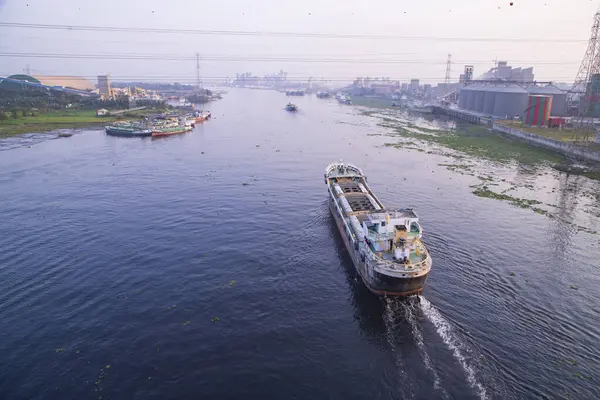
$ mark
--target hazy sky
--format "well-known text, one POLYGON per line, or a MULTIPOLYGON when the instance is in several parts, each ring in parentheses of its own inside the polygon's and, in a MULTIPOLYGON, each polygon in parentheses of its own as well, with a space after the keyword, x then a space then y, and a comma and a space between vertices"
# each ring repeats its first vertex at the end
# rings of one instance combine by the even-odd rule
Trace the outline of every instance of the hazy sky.
POLYGON ((474 64, 476 76, 492 67, 494 59, 507 60, 514 66, 533 66, 537 80, 573 81, 585 50, 594 15, 600 2, 587 0, 513 0, 514 6, 503 0, 422 0, 418 1, 362 0, 244 1, 240 0, 194 1, 184 0, 104 1, 46 0, 0 0, 0 22, 64 25, 84 25, 146 28, 346 34, 401 36, 405 39, 363 38, 359 39, 256 36, 247 36, 51 30, 0 27, 0 76, 20 72, 29 64, 33 74, 62 74, 92 76, 109 72, 115 79, 176 80, 193 82, 195 74, 195 60, 166 61, 165 57, 193 57, 196 52, 207 58, 222 56, 239 58, 234 61, 202 59, 202 74, 204 78, 232 76, 237 72, 251 72, 260 75, 282 69, 295 77, 348 78, 359 76, 388 76, 395 79, 421 78, 423 82, 438 83, 444 80, 447 54, 451 53, 454 62, 452 76, 457 79, 465 64, 474 64), (8 57, 2 54, 11 52, 27 53, 80 54, 155 55, 156 60, 122 60, 8 57), (248 60, 248 58, 284 58, 274 61, 248 60), (497 39, 493 41, 456 40, 461 39, 497 39), (529 41, 506 41, 502 39, 529 39, 529 41), (290 58, 303 58, 307 60, 290 62, 290 58), (573 40, 569 42, 551 42, 554 40, 573 40))

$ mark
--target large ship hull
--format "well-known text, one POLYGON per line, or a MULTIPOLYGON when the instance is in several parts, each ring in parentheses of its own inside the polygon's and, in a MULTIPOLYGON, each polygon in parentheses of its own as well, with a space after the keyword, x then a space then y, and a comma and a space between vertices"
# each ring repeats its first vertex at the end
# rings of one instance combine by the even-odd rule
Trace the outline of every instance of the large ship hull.
POLYGON ((353 247, 345 233, 344 224, 340 215, 335 206, 334 201, 330 196, 329 206, 332 216, 333 216, 338 230, 349 254, 354 266, 366 287, 375 294, 380 295, 404 297, 413 295, 417 295, 421 293, 426 282, 428 274, 413 278, 399 278, 381 274, 375 270, 367 271, 368 266, 365 262, 361 262, 360 252, 353 247))

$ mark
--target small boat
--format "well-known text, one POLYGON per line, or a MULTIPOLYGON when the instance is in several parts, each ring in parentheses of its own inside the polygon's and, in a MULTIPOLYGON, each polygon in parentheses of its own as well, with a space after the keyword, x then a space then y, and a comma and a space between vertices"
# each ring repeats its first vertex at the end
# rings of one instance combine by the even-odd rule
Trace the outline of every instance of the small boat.
POLYGON ((105 128, 107 134, 112 136, 133 137, 145 137, 152 136, 152 130, 145 128, 140 125, 130 124, 114 124, 105 128))
POLYGON ((304 96, 306 92, 305 91, 304 89, 290 89, 286 91, 286 94, 289 96, 304 96))
POLYGON ((210 111, 206 112, 200 111, 195 111, 197 112, 193 113, 191 119, 193 119, 195 123, 200 123, 205 121, 211 117, 211 115, 210 111))
POLYGON ((288 111, 292 112, 296 112, 298 109, 297 105, 290 103, 288 103, 285 108, 288 111))
POLYGON ((329 207, 348 252, 358 273, 369 290, 378 295, 402 297, 421 294, 432 266, 432 258, 421 240, 423 231, 416 213, 412 208, 394 209, 387 209, 369 187, 366 177, 359 167, 341 162, 328 165, 324 175, 328 187, 329 207))
POLYGON ((338 97, 338 102, 341 104, 351 105, 352 103, 352 101, 350 97, 345 95, 342 95, 338 97))
POLYGON ((325 91, 318 91, 316 95, 317 97, 323 99, 332 97, 331 96, 331 94, 329 92, 325 91))

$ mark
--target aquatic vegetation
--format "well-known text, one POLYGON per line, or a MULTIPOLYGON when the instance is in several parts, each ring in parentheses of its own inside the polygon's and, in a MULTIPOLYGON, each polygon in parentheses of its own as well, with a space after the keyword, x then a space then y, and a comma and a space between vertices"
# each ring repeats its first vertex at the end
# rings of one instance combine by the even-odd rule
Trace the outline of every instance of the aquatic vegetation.
POLYGON ((529 208, 533 205, 542 204, 542 202, 535 200, 525 199, 513 197, 505 194, 499 193, 494 192, 488 189, 486 185, 473 191, 473 195, 474 194, 479 197, 483 197, 507 201, 512 205, 522 208, 529 208))
POLYGON ((236 284, 236 281, 235 280, 231 280, 229 283, 230 286, 232 286, 236 284))
POLYGON ((55 351, 56 353, 60 353, 64 351, 66 349, 62 348, 56 348, 55 351))
POLYGON ((218 321, 221 320, 217 317, 213 317, 211 320, 212 323, 213 321, 213 323, 218 321))

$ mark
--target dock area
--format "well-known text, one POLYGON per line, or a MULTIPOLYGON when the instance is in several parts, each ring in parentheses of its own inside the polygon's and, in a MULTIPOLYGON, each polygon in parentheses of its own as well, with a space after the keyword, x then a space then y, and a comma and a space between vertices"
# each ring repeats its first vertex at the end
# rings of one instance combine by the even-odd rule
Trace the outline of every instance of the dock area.
POLYGON ((486 125, 491 126, 493 119, 490 115, 479 113, 472 111, 465 110, 443 106, 433 106, 434 114, 440 114, 449 116, 453 118, 461 120, 475 124, 486 125))

